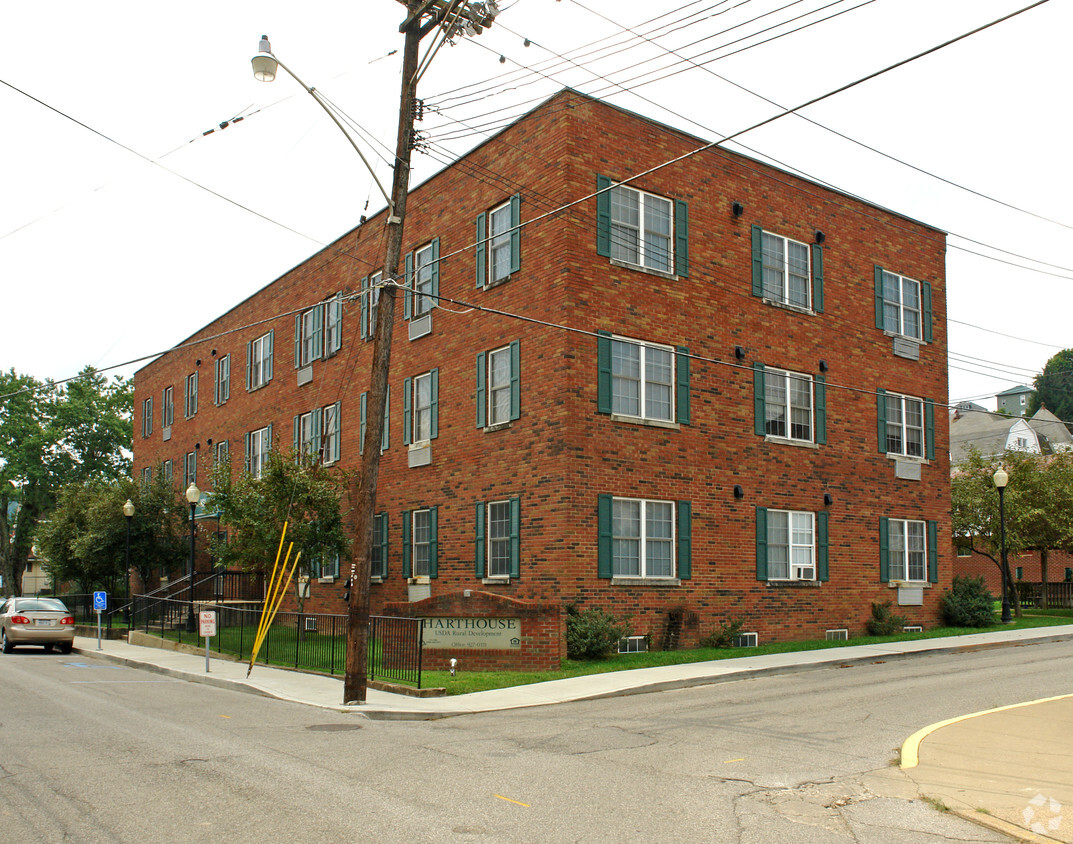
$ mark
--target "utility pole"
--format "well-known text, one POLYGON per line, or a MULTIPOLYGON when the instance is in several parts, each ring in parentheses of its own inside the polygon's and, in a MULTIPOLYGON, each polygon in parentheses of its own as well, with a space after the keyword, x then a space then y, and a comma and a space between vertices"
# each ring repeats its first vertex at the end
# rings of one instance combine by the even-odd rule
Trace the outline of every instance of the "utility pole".
POLYGON ((399 286, 410 283, 409 279, 398 280, 413 146, 417 82, 419 78, 419 44, 426 34, 443 24, 447 39, 464 34, 474 35, 491 24, 498 10, 493 0, 396 0, 407 8, 407 19, 399 26, 405 37, 402 62, 400 108, 390 204, 387 210, 387 236, 382 278, 387 282, 380 291, 373 345, 366 432, 356 494, 355 519, 355 565, 348 608, 343 704, 366 702, 370 592, 371 542, 389 372, 396 297, 399 286))

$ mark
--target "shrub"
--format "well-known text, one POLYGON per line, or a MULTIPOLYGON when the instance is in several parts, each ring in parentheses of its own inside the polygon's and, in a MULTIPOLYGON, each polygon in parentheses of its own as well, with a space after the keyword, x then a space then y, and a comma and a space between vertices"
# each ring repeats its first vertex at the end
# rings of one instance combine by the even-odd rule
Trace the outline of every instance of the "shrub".
POLYGON ((580 610, 574 605, 568 605, 566 625, 567 655, 569 659, 603 659, 617 652, 620 638, 630 635, 630 627, 627 619, 621 619, 599 608, 580 610))
POLYGON ((720 628, 703 637, 699 641, 699 646, 703 648, 727 648, 732 646, 735 640, 740 634, 744 625, 744 618, 734 621, 729 621, 722 624, 720 628))
POLYGON ((881 603, 872 603, 872 617, 866 624, 866 628, 869 634, 876 636, 889 636, 902 633, 904 628, 908 623, 908 619, 903 616, 894 614, 891 609, 892 605, 891 600, 881 603))
POLYGON ((994 623, 993 603, 994 599, 986 587, 983 577, 956 576, 950 590, 944 592, 940 601, 942 616, 945 623, 951 626, 962 627, 988 627, 994 623))

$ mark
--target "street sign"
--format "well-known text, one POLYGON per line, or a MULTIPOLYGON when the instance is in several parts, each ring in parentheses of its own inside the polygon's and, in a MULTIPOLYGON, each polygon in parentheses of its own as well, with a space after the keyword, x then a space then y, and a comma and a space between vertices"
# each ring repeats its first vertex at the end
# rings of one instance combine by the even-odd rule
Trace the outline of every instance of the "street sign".
POLYGON ((103 611, 107 609, 107 593, 104 591, 95 591, 93 594, 93 609, 97 611, 103 611))
POLYGON ((202 637, 211 637, 216 635, 216 611, 201 611, 199 614, 199 635, 202 637))

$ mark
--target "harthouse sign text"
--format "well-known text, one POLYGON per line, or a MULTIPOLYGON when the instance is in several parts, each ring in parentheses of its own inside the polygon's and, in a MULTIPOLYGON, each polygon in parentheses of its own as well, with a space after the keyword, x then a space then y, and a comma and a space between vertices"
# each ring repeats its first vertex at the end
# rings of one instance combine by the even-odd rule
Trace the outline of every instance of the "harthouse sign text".
POLYGON ((423 643, 425 648, 456 649, 490 649, 503 650, 520 649, 520 620, 516 618, 461 618, 436 617, 424 619, 423 643))

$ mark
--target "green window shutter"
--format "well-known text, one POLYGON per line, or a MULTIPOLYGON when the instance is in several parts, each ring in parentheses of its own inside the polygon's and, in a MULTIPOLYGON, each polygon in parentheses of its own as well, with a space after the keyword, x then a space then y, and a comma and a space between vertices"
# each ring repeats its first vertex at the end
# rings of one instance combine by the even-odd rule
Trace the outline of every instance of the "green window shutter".
POLYGON ((510 419, 514 421, 520 418, 520 341, 516 340, 510 343, 510 419))
POLYGON ((598 412, 608 414, 612 412, 612 383, 611 360, 611 337, 610 333, 598 330, 597 334, 598 402, 598 412))
POLYGON ((402 577, 409 579, 412 575, 412 550, 411 541, 412 515, 411 511, 403 511, 402 516, 402 577))
POLYGON ((475 506, 475 575, 479 580, 485 577, 485 502, 477 502, 475 506))
POLYGON ((412 311, 412 302, 414 282, 414 257, 412 252, 406 254, 405 259, 404 317, 405 320, 410 320, 412 311))
POLYGON ((222 359, 217 358, 214 362, 214 405, 219 405, 220 401, 221 373, 220 375, 222 359))
POLYGON ((369 287, 369 278, 365 277, 361 279, 360 288, 361 292, 360 299, 360 317, 359 324, 360 338, 367 339, 369 335, 368 327, 370 306, 370 302, 372 293, 369 287))
POLYGON ((613 572, 612 551, 613 547, 612 536, 612 496, 601 493, 598 497, 598 577, 608 579, 612 577, 613 572))
POLYGON ((887 454, 886 429, 887 425, 886 410, 886 391, 880 387, 877 391, 877 422, 878 450, 880 454, 887 454))
POLYGON ((679 277, 689 277, 689 236, 688 203, 681 200, 675 200, 675 272, 679 277))
POLYGON ((319 458, 321 454, 322 424, 322 414, 323 412, 321 408, 317 408, 312 413, 312 453, 319 458))
POLYGON ((325 348, 325 357, 333 356, 341 349, 342 333, 342 319, 343 313, 342 302, 338 296, 330 302, 327 306, 330 315, 330 319, 333 323, 335 327, 334 335, 331 337, 330 348, 325 348))
POLYGON ((433 368, 430 373, 431 410, 430 419, 430 439, 434 439, 438 437, 438 368, 433 368))
POLYGON ((431 244, 432 250, 431 279, 431 286, 433 299, 432 304, 433 308, 439 307, 439 272, 440 240, 438 237, 433 239, 431 244))
POLYGON ((387 579, 389 571, 389 523, 388 514, 385 512, 380 514, 378 521, 379 523, 379 534, 381 569, 380 574, 382 579, 387 579))
POLYGON ((190 382, 188 377, 184 381, 184 418, 190 418, 190 390, 189 392, 190 382))
POLYGON ((874 269, 875 303, 875 313, 876 327, 882 331, 885 325, 884 316, 884 301, 883 270, 880 266, 876 265, 874 269))
POLYGON ((484 428, 486 424, 486 356, 484 352, 477 354, 476 365, 476 428, 484 428))
POLYGON ((610 247, 611 241, 611 219, 610 210, 611 202, 610 195, 611 181, 607 176, 597 175, 597 187, 598 193, 596 198, 597 210, 597 255, 610 258, 611 251, 610 247))
POLYGON ((823 246, 814 243, 811 247, 813 297, 813 310, 818 313, 822 313, 824 309, 823 266, 823 246))
POLYGON ((301 364, 302 326, 302 314, 295 314, 295 321, 294 346, 294 367, 299 368, 301 364))
POLYGON ((334 452, 338 459, 341 455, 341 401, 335 402, 335 431, 333 437, 334 452))
POLYGON ((434 506, 429 508, 430 537, 429 546, 429 575, 432 579, 438 577, 438 508, 434 506))
POLYGON ((244 434, 244 466, 247 473, 250 471, 250 433, 248 432, 244 434))
POLYGON ((678 501, 677 505, 678 519, 678 577, 683 580, 691 578, 692 543, 691 534, 691 503, 687 501, 678 501))
POLYGON ((412 378, 405 378, 404 383, 403 411, 404 415, 403 444, 407 445, 411 443, 412 429, 411 422, 412 382, 412 378))
POLYGON ((297 463, 300 458, 299 452, 301 443, 300 440, 300 416, 296 414, 293 418, 293 449, 295 453, 295 459, 297 463))
POLYGON ((935 419, 934 402, 928 399, 924 399, 923 403, 924 407, 925 421, 925 434, 926 450, 925 454, 927 459, 931 460, 935 458, 935 419))
POLYGON ((688 348, 680 345, 677 349, 676 361, 677 367, 677 421, 681 424, 690 425, 690 360, 688 348))
POLYGON ((752 225, 751 230, 751 250, 752 296, 763 297, 763 270, 762 237, 763 231, 760 226, 752 225))
POLYGON ((937 521, 929 520, 927 523, 927 529, 928 579, 930 583, 938 583, 938 547, 937 536, 938 526, 937 521))
POLYGON ((475 275, 476 279, 476 288, 483 288, 486 282, 487 262, 487 214, 483 212, 476 217, 475 275))
POLYGON ((520 210, 521 194, 514 194, 510 200, 510 222, 511 226, 510 241, 510 270, 511 274, 516 273, 520 271, 520 241, 521 237, 520 218, 520 210))
POLYGON ((390 385, 386 387, 385 402, 385 406, 381 447, 382 451, 388 450, 390 440, 389 436, 390 410, 390 385))
POLYGON ((510 516, 510 563, 509 573, 512 578, 520 578, 520 498, 510 498, 509 512, 510 516))
POLYGON ((274 328, 267 334, 267 341, 268 351, 264 366, 264 382, 266 383, 272 380, 273 374, 274 342, 274 328))
POLYGON ((929 282, 921 282, 922 332, 922 339, 926 342, 933 342, 932 287, 929 282))
POLYGON ((817 579, 821 582, 827 582, 829 578, 829 514, 825 511, 816 513, 816 543, 817 579))
POLYGON ((815 433, 816 443, 821 445, 826 444, 827 439, 826 383, 824 375, 817 375, 814 381, 815 421, 815 433))
POLYGON ((266 438, 267 441, 265 450, 266 454, 272 450, 274 442, 273 435, 273 424, 270 423, 267 427, 266 438))
POLYGON ((367 414, 368 392, 363 392, 360 396, 359 407, 360 405, 359 418, 359 454, 364 454, 364 443, 367 427, 367 414))
POLYGON ((880 567, 880 580, 883 584, 889 582, 889 521, 887 517, 881 517, 879 520, 879 545, 880 567))
POLYGON ((313 359, 322 359, 324 355, 324 319, 325 305, 322 303, 315 306, 313 315, 314 323, 313 350, 312 355, 313 359))
POLYGON ((757 436, 766 436, 766 400, 765 369, 764 364, 755 362, 753 363, 754 376, 754 431, 757 436))
POLYGON ((246 388, 248 392, 251 388, 252 351, 252 343, 247 341, 246 348, 246 388))
POLYGON ((768 575, 767 530, 767 508, 761 507, 756 507, 756 580, 761 581, 767 581, 768 575))

